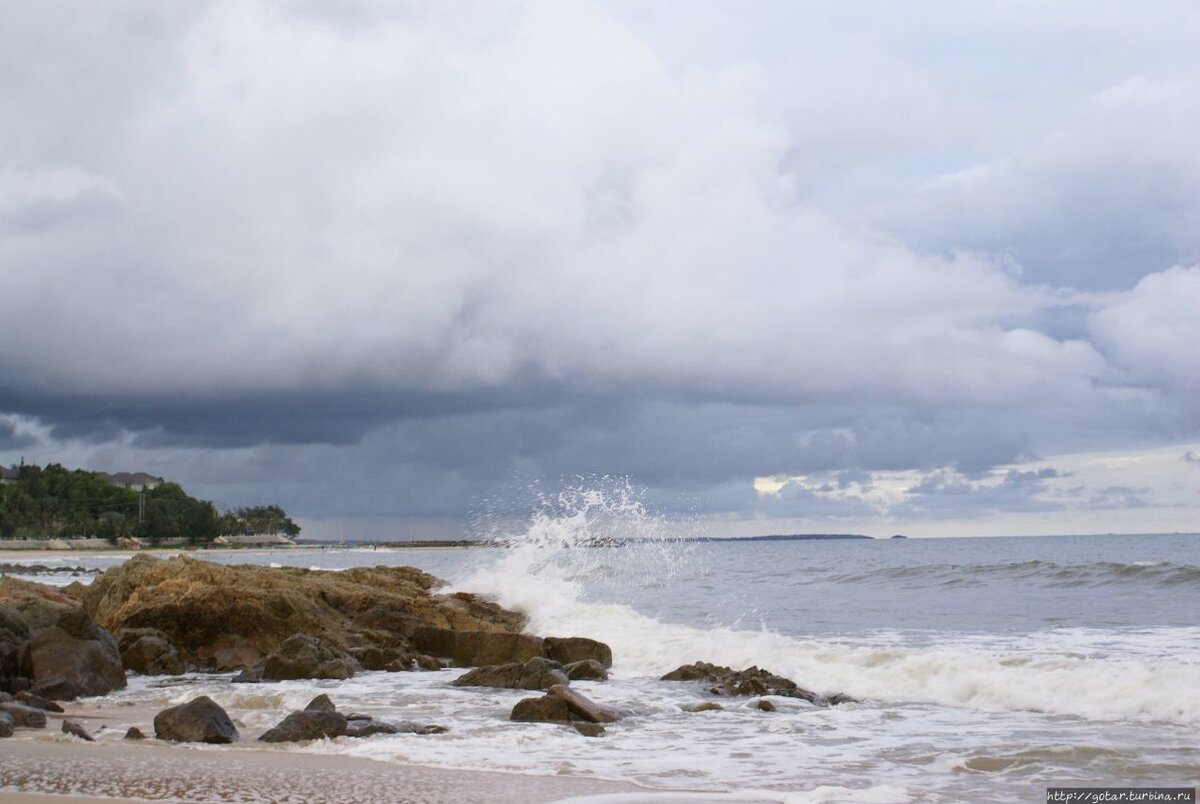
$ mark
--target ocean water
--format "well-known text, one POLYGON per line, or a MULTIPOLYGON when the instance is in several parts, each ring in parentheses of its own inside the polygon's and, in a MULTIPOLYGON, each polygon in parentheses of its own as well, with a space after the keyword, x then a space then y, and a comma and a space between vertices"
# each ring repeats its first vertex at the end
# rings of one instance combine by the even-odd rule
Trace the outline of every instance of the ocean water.
MULTIPOLYGON (((343 709, 447 725, 448 734, 323 741, 293 749, 441 766, 626 779, 654 788, 736 792, 740 800, 809 801, 1027 801, 1040 799, 1046 786, 1194 786, 1200 774, 1200 535, 1050 537, 871 541, 689 542, 662 536, 646 512, 584 505, 574 511, 539 512, 495 549, 321 550, 214 556, 219 561, 285 564, 332 569, 375 564, 417 565, 447 580, 449 589, 481 592, 528 615, 531 633, 601 638, 614 649, 612 680, 574 683, 582 693, 628 714, 602 738, 590 740, 557 725, 508 723, 508 711, 529 692, 449 687, 460 670, 425 673, 364 673, 347 682, 290 682, 272 685, 231 685, 227 676, 191 676, 177 680, 138 678, 113 700, 164 707, 204 692, 235 712, 249 731, 266 728, 323 690, 343 709), (664 672, 699 659, 740 668, 756 664, 822 693, 847 692, 860 702, 827 709, 775 697, 776 712, 761 712, 744 699, 721 699, 724 711, 686 713, 679 706, 708 698, 699 684, 657 681, 664 672), (591 546, 599 533, 628 535, 622 544, 591 546)), ((65 562, 96 567, 119 559, 71 557, 65 562)))

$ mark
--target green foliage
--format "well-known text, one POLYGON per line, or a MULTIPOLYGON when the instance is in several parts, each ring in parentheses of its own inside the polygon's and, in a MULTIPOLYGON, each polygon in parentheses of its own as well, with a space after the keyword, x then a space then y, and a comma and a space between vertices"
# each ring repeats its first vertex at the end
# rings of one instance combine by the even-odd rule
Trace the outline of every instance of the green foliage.
POLYGON ((16 483, 0 485, 0 538, 35 538, 97 536, 115 543, 122 538, 133 536, 153 544, 164 540, 181 538, 189 544, 206 543, 218 535, 247 532, 298 534, 301 530, 279 506, 244 508, 233 514, 220 515, 210 502, 190 497, 177 483, 165 482, 142 493, 110 483, 102 474, 80 470, 68 470, 56 463, 45 467, 21 466, 16 483))

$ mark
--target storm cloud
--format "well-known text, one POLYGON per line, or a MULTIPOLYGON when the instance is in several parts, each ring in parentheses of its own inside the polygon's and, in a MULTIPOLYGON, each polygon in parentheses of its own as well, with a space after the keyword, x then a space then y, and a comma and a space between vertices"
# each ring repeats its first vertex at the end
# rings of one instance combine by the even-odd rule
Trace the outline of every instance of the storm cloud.
MULTIPOLYGON (((918 9, 702 3, 688 10, 620 3, 201 3, 7 4, 0 46, 0 443, 0 463, 26 458, 155 471, 217 500, 273 498, 304 517, 462 517, 478 499, 525 477, 626 474, 666 510, 746 519, 826 511, 807 486, 764 499, 753 479, 818 472, 954 472, 953 484, 914 486, 901 518, 998 468, 1057 452, 1187 443, 1199 434, 1200 157, 1188 136, 1200 121, 1200 18, 1187 2, 1133 12, 1081 3, 982 10, 935 2, 918 9)), ((1017 469, 1011 480, 939 503, 933 517, 1045 507, 1017 469)))

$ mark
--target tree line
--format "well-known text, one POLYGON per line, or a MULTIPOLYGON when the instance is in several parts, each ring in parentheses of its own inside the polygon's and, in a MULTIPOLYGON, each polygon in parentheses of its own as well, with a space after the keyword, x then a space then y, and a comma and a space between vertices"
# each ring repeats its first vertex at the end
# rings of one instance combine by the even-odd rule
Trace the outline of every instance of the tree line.
POLYGON ((116 544, 120 539, 132 537, 153 544, 166 540, 181 539, 188 544, 203 544, 221 535, 282 533, 289 536, 299 535, 300 527, 277 505, 246 507, 221 514, 211 502, 190 497, 177 483, 164 482, 142 492, 113 484, 101 474, 80 469, 69 470, 55 462, 44 467, 23 464, 17 471, 16 482, 0 484, 0 539, 99 537, 116 544))

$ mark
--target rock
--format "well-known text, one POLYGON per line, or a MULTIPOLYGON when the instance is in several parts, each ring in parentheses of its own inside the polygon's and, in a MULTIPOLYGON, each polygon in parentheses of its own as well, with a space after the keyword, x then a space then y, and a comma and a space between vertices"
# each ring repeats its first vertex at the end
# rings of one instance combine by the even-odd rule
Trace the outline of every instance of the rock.
POLYGON ((337 737, 346 734, 348 722, 345 716, 333 711, 323 711, 305 710, 291 713, 281 722, 258 738, 262 742, 293 742, 316 739, 337 737))
POLYGON ((612 653, 610 648, 607 644, 585 637, 572 637, 566 638, 546 637, 543 642, 544 656, 565 665, 587 660, 594 660, 601 664, 604 669, 612 668, 612 653))
POLYGON ((332 712, 336 711, 336 707, 327 694, 320 694, 311 700, 305 708, 305 711, 319 711, 332 712))
POLYGON ((581 681, 585 680, 604 681, 608 680, 608 674, 603 664, 594 659, 587 659, 564 665, 563 670, 571 681, 581 681))
POLYGON ((155 736, 160 739, 179 742, 198 742, 222 744, 235 742, 239 739, 239 735, 228 715, 219 705, 205 695, 183 704, 163 710, 154 717, 155 736))
POLYGON ((389 723, 371 718, 357 718, 349 720, 344 732, 344 736, 355 738, 363 738, 377 734, 396 734, 400 731, 398 727, 389 723))
POLYGON ((123 629, 115 635, 117 640, 122 662, 126 670, 148 675, 178 675, 186 672, 186 665, 180 656, 175 646, 170 643, 164 634, 156 629, 140 628, 123 629))
POLYGON ((243 670, 231 679, 231 683, 260 683, 264 681, 263 676, 263 667, 261 663, 252 667, 243 670))
POLYGON ((683 711, 691 713, 696 713, 708 711, 719 711, 724 710, 720 703, 712 702, 701 702, 703 703, 681 704, 680 707, 683 711))
POLYGON ((456 666, 480 666, 522 663, 532 658, 543 656, 543 639, 523 634, 488 631, 465 631, 428 627, 419 629, 414 633, 413 642, 418 650, 428 654, 447 658, 456 666))
POLYGON ((28 691, 20 691, 15 696, 15 700, 27 706, 49 712, 60 713, 64 711, 62 707, 54 702, 28 691))
POLYGON ((0 738, 12 737, 15 727, 15 721, 9 713, 0 709, 0 738))
POLYGON ((844 693, 835 693, 826 699, 830 705, 838 705, 846 703, 856 703, 858 700, 844 693))
POLYGON ((29 689, 45 699, 67 700, 83 696, 102 695, 125 687, 126 681, 115 639, 108 630, 95 623, 76 600, 52 588, 7 577, 0 579, 0 645, 8 646, 0 649, 0 686, 11 693, 29 689))
POLYGON ((728 667, 718 666, 704 662, 697 662, 690 665, 684 665, 663 676, 661 680, 672 681, 703 681, 710 685, 709 691, 716 695, 741 696, 754 696, 771 695, 801 699, 819 705, 826 705, 835 701, 844 702, 850 699, 840 693, 828 698, 800 687, 790 680, 755 667, 737 672, 728 667))
POLYGON ((566 703, 562 698, 546 695, 540 697, 522 699, 515 705, 510 715, 510 720, 528 722, 570 722, 578 718, 573 717, 566 703))
POLYGON ((68 719, 64 719, 61 726, 61 731, 65 734, 71 735, 88 742, 94 742, 93 738, 81 724, 74 720, 68 719))
POLYGON ((146 735, 136 726, 132 726, 127 731, 123 739, 137 741, 146 739, 146 735))
POLYGON ((0 711, 7 712, 17 727, 40 729, 46 727, 47 720, 45 712, 16 702, 0 703, 0 711))
MULTIPOLYGON (((250 668, 295 633, 307 634, 348 656, 352 649, 379 647, 416 655, 435 653, 417 646, 415 636, 419 630, 505 634, 509 643, 508 655, 481 663, 513 662, 512 649, 537 638, 521 636, 524 618, 472 594, 435 594, 442 581, 417 569, 402 567, 359 567, 339 572, 244 565, 224 566, 185 556, 163 560, 142 554, 98 576, 91 585, 78 588, 84 607, 99 624, 111 629, 156 628, 186 664, 223 671, 250 668)), ((469 639, 461 646, 462 653, 502 652, 497 645, 468 645, 469 639)), ((541 654, 539 639, 537 649, 518 660, 541 654)))
POLYGON ((353 676, 358 666, 353 657, 343 653, 330 644, 304 634, 294 634, 283 642, 262 661, 262 679, 267 680, 319 679, 347 679, 353 676))
POLYGON ((541 657, 533 657, 523 663, 513 663, 480 667, 469 671, 451 683, 455 686, 476 686, 536 690, 569 683, 568 678, 558 663, 541 657))
POLYGON ((577 732, 586 737, 599 737, 605 735, 605 727, 597 723, 585 722, 575 722, 571 724, 577 732))
POLYGON ((774 712, 777 708, 772 702, 766 699, 759 699, 751 704, 751 706, 765 712, 774 712))
POLYGON ((557 685, 548 690, 548 695, 562 699, 576 719, 599 723, 605 723, 614 722, 621 719, 622 715, 615 710, 599 705, 577 692, 564 685, 557 685))

